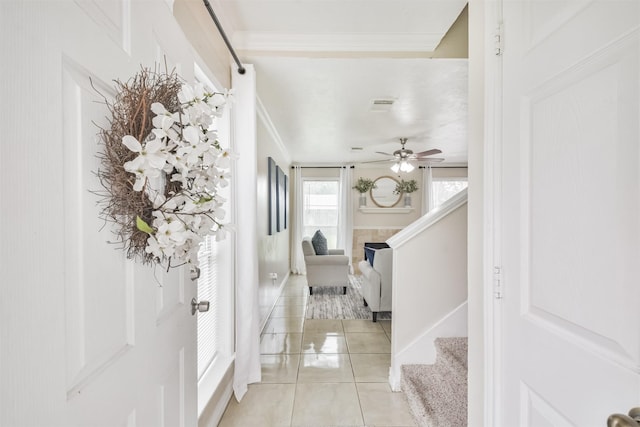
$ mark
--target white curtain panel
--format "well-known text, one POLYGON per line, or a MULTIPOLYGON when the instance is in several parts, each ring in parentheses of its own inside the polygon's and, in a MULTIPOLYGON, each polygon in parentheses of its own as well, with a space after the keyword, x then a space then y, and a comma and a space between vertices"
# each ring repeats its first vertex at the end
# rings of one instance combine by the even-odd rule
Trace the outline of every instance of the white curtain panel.
POLYGON ((236 399, 240 401, 247 391, 249 384, 261 381, 259 312, 258 301, 258 253, 256 244, 258 240, 257 223, 257 203, 255 195, 257 191, 257 174, 255 165, 257 156, 256 137, 256 114, 255 71, 252 65, 246 65, 246 74, 233 73, 233 86, 235 91, 234 122, 234 147, 240 155, 236 163, 235 184, 237 198, 236 223, 242 225, 237 227, 237 254, 242 254, 237 258, 236 269, 236 300, 235 304, 236 320, 236 352, 233 387, 236 399))
POLYGON ((291 271, 295 274, 305 274, 306 272, 303 254, 301 248, 301 244, 303 236, 303 207, 304 198, 302 176, 302 166, 293 166, 293 206, 291 220, 292 227, 291 234, 292 238, 291 245, 291 271))
POLYGON ((424 215, 430 211, 434 206, 433 194, 432 187, 433 179, 432 174, 432 170, 431 166, 427 166, 422 169, 423 170, 422 181, 422 207, 421 214, 424 215))
POLYGON ((353 274, 353 267, 351 264, 353 240, 353 200, 352 179, 352 167, 349 165, 341 169, 340 177, 339 200, 338 229, 338 234, 337 245, 339 249, 344 249, 345 253, 349 258, 350 270, 353 274))

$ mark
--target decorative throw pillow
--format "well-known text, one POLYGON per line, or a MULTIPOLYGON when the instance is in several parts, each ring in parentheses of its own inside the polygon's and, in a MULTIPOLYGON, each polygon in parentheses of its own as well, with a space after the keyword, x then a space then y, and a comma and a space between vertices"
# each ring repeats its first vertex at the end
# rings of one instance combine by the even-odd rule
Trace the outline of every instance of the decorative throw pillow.
POLYGON ((326 238, 320 230, 317 230, 312 238, 312 244, 317 255, 328 255, 328 251, 327 240, 326 238))

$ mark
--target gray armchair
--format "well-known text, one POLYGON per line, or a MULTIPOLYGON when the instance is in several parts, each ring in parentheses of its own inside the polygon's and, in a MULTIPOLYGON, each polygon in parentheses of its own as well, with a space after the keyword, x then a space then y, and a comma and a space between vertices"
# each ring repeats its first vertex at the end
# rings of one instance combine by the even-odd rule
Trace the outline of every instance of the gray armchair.
POLYGON ((302 242, 302 247, 306 268, 306 273, 310 294, 313 294, 313 287, 318 286, 343 286, 343 294, 346 294, 347 286, 349 282, 348 273, 349 275, 349 257, 344 254, 344 250, 340 249, 330 249, 328 255, 317 255, 311 242, 311 238, 305 237, 302 242))

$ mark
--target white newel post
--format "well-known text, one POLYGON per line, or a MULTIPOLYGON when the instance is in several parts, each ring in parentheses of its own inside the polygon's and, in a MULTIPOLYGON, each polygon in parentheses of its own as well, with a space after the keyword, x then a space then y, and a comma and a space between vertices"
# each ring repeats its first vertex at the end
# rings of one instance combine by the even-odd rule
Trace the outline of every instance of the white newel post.
POLYGON ((255 70, 252 65, 245 65, 246 72, 242 75, 238 73, 235 66, 232 70, 232 83, 235 101, 233 108, 234 149, 239 156, 234 179, 237 183, 235 195, 237 199, 236 223, 237 229, 236 304, 236 351, 234 381, 234 392, 237 400, 241 399, 247 391, 247 384, 261 381, 261 371, 259 355, 258 265, 257 240, 257 177, 256 160, 257 156, 256 137, 256 91, 255 70))

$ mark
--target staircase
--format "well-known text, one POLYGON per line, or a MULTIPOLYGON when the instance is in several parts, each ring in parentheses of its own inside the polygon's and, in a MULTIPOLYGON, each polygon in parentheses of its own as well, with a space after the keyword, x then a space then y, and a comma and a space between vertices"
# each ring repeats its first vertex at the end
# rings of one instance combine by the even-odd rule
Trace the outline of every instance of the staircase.
POLYGON ((425 427, 462 427, 467 425, 467 350, 468 346, 466 337, 457 337, 453 338, 435 338, 435 344, 437 353, 435 365, 403 365, 401 369, 401 387, 406 396, 413 416, 418 426, 425 427))

